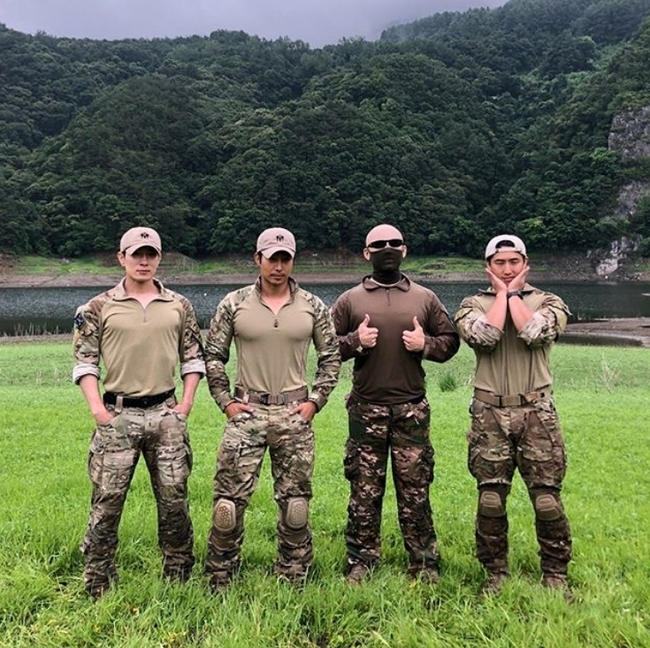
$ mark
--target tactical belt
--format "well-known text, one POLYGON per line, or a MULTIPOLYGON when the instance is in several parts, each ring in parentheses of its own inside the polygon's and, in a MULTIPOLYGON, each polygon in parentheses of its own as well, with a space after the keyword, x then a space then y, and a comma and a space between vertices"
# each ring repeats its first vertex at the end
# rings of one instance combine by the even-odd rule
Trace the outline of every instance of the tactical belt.
POLYGON ((240 387, 235 387, 235 398, 244 403, 249 403, 267 405, 285 405, 294 401, 301 401, 306 399, 308 395, 308 390, 306 386, 296 390, 283 392, 276 394, 247 390, 240 387))
POLYGON ((477 388, 474 391, 474 397, 478 400, 496 407, 515 407, 531 403, 537 400, 546 398, 551 396, 551 389, 547 389, 520 394, 512 395, 499 395, 477 388))
MULTIPOLYGON (((137 398, 122 397, 122 407, 129 408, 140 408, 145 409, 162 403, 174 395, 175 390, 172 389, 166 392, 154 395, 137 398)), ((115 405, 119 396, 120 395, 113 392, 106 392, 103 396, 104 403, 108 405, 115 405)))

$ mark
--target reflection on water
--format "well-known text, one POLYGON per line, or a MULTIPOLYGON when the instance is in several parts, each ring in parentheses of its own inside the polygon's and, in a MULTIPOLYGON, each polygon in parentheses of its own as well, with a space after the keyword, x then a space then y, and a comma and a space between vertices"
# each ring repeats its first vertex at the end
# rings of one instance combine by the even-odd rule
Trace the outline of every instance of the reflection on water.
MULTIPOLYGON (((0 288, 0 335, 5 334, 69 332, 76 307, 102 291, 96 287, 88 288, 63 288, 0 288)), ((588 321, 618 317, 650 317, 650 282, 599 283, 558 282, 554 283, 538 283, 538 287, 550 290, 565 299, 572 313, 572 321, 588 321)), ((175 286, 170 283, 170 287, 182 293, 192 302, 202 327, 206 327, 218 302, 230 291, 239 286, 232 285, 201 285, 175 286)), ((475 292, 486 284, 460 282, 456 283, 424 283, 435 291, 452 315, 464 296, 475 292)), ((302 285, 318 295, 329 305, 346 289, 354 284, 325 284, 311 285, 306 283, 302 285)))

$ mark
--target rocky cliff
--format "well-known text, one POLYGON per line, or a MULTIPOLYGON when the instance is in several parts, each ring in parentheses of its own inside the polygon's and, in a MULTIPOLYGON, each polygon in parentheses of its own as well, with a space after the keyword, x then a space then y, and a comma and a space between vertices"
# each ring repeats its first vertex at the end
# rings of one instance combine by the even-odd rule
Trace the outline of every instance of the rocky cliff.
MULTIPOLYGON (((619 153, 622 157, 635 160, 650 159, 650 105, 639 108, 626 110, 616 115, 612 121, 608 142, 609 149, 619 153)), ((617 272, 621 264, 629 254, 637 250, 640 243, 639 239, 623 237, 612 242, 608 251, 598 259, 595 265, 595 271, 599 276, 608 277, 617 272)), ((640 201, 646 197, 650 197, 650 181, 633 181, 622 187, 619 193, 617 204, 613 217, 617 219, 630 218, 635 212, 640 201)))

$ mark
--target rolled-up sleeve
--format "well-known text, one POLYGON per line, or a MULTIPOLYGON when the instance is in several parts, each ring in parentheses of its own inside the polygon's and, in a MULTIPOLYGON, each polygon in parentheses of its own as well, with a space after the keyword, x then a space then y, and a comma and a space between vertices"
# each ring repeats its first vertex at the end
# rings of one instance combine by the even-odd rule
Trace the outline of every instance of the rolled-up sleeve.
POLYGON ((469 297, 464 299, 455 315, 454 320, 458 332, 463 340, 472 348, 479 349, 484 352, 490 352, 497 346, 503 335, 503 331, 500 329, 491 325, 487 320, 485 313, 474 297, 469 297))
POLYGON ((84 375, 94 375, 98 380, 101 376, 100 363, 100 321, 101 303, 97 300, 92 300, 77 309, 74 319, 73 352, 74 362, 72 377, 76 385, 84 375))
POLYGON ((519 333, 519 337, 528 345, 532 347, 543 346, 555 342, 566 327, 570 313, 568 308, 561 298, 548 292, 542 303, 519 333))
POLYGON ((197 318, 194 310, 189 300, 183 298, 182 302, 185 313, 185 323, 182 343, 180 373, 182 377, 190 373, 198 373, 203 376, 206 372, 203 341, 197 318))

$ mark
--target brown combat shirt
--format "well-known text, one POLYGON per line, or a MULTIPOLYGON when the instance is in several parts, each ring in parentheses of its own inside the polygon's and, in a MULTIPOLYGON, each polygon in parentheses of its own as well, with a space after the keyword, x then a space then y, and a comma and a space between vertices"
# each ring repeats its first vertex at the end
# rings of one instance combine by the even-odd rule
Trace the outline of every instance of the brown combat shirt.
POLYGON ((389 287, 378 284, 369 276, 364 277, 360 284, 345 292, 335 302, 332 311, 342 360, 354 359, 352 395, 366 401, 384 404, 397 404, 416 401, 426 394, 425 377, 422 360, 430 360, 441 363, 453 357, 459 348, 459 337, 443 304, 434 292, 410 280, 403 275, 398 283, 389 287), (413 330, 413 316, 417 316, 425 335, 425 346, 422 352, 410 352, 404 346, 402 336, 403 330, 413 330), (361 349, 357 330, 367 313, 370 317, 369 326, 379 328, 379 333, 376 346, 370 349, 361 349))

